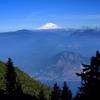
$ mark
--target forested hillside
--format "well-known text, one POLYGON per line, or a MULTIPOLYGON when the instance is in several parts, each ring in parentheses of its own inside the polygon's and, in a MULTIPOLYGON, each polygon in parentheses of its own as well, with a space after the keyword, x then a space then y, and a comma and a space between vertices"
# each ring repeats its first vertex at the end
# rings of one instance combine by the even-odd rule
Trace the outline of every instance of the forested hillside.
MULTIPOLYGON (((22 90, 24 94, 28 94, 29 95, 38 97, 39 93, 39 92, 43 90, 45 93, 44 93, 46 98, 48 98, 49 92, 52 90, 46 85, 44 85, 40 82, 36 80, 35 80, 32 78, 27 74, 22 71, 16 67, 15 66, 16 75, 17 73, 16 82, 19 82, 21 86, 22 90)), ((5 79, 7 68, 6 63, 4 63, 0 61, 0 89, 6 91, 6 79, 5 79)))

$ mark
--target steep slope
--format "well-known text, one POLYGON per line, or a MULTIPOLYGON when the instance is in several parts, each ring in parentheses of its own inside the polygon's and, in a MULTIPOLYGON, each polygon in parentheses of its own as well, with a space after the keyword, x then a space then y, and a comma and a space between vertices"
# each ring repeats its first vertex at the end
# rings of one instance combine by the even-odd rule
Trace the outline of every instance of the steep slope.
POLYGON ((81 64, 84 63, 88 63, 88 58, 85 57, 80 54, 81 53, 66 51, 62 51, 64 52, 59 53, 53 57, 49 60, 50 62, 44 67, 45 68, 41 70, 40 68, 40 70, 36 75, 36 79, 41 80, 42 82, 47 84, 53 86, 54 83, 57 82, 59 82, 57 83, 61 85, 59 86, 62 86, 63 81, 67 81, 69 86, 72 91, 74 95, 76 94, 77 90, 80 85, 79 77, 76 76, 76 73, 81 71, 81 64))
POLYGON ((45 68, 41 70, 40 71, 37 76, 38 79, 39 77, 39 80, 45 80, 43 81, 49 80, 58 81, 62 81, 66 80, 68 81, 72 80, 70 81, 74 81, 78 80, 77 75, 76 77, 75 73, 81 70, 81 65, 82 63, 86 63, 88 59, 84 57, 79 53, 73 52, 65 51, 63 52, 62 52, 58 54, 51 59, 51 63, 50 61, 45 68))
MULTIPOLYGON (((40 82, 35 80, 25 73, 17 68, 16 67, 17 78, 17 82, 18 80, 21 84, 23 92, 26 94, 38 96, 38 94, 40 90, 44 90, 45 91, 45 95, 47 98, 50 91, 50 87, 49 89, 48 86, 43 84, 40 82)), ((1 89, 5 90, 6 86, 5 85, 5 80, 4 75, 5 77, 6 68, 5 64, 2 62, 0 62, 0 89, 1 89)))

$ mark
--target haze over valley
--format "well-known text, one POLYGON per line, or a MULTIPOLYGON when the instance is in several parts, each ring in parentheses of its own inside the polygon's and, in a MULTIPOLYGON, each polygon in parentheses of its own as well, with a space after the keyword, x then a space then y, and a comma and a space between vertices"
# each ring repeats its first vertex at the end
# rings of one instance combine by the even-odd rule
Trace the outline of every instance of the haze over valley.
POLYGON ((99 32, 100 34, 100 30, 94 29, 76 29, 78 30, 72 29, 46 29, 40 30, 20 30, 12 32, 8 32, 0 33, 0 43, 1 47, 0 52, 0 59, 4 61, 6 61, 7 58, 10 57, 14 60, 15 65, 19 66, 19 67, 33 77, 37 79, 44 80, 44 81, 51 80, 56 80, 60 81, 67 80, 77 80, 77 75, 76 77, 75 72, 79 71, 82 63, 87 63, 90 56, 94 54, 94 52, 98 49, 100 49, 99 45, 100 45, 99 41, 98 43, 100 37, 99 32), (55 72, 59 72, 57 73, 55 75, 55 72))

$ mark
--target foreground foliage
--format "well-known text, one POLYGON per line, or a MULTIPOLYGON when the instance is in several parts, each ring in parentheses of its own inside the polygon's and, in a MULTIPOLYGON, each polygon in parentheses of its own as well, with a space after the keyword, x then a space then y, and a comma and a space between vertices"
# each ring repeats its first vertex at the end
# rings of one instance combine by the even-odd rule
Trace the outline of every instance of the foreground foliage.
POLYGON ((66 80, 64 83, 63 88, 60 88, 56 83, 53 88, 49 88, 48 86, 43 84, 40 82, 35 80, 25 73, 20 70, 16 67, 14 67, 13 63, 11 59, 12 58, 8 58, 8 59, 7 63, 0 62, 0 98, 2 98, 2 100, 14 100, 23 99, 28 100, 26 99, 33 100, 73 100, 71 99, 78 100, 100 100, 100 54, 98 50, 96 53, 96 56, 91 57, 90 64, 86 65, 87 64, 82 64, 83 67, 81 72, 80 73, 76 73, 81 79, 81 86, 77 94, 73 99, 71 91, 68 86, 66 80))
POLYGON ((91 60, 89 65, 83 64, 82 63, 83 67, 82 72, 81 73, 77 73, 78 76, 81 77, 81 88, 80 86, 79 91, 75 99, 76 100, 100 100, 100 54, 98 50, 96 53, 96 56, 91 57, 91 60))

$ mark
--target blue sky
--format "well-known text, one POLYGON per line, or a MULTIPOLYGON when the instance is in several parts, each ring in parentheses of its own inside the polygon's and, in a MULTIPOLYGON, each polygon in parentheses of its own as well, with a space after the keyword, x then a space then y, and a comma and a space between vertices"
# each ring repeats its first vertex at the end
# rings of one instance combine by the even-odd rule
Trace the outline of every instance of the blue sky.
POLYGON ((55 23, 61 26, 61 27, 68 28, 78 28, 86 26, 93 27, 100 26, 100 0, 0 0, 0 31, 9 31, 23 29, 35 29, 46 23, 50 22, 55 23))

